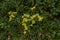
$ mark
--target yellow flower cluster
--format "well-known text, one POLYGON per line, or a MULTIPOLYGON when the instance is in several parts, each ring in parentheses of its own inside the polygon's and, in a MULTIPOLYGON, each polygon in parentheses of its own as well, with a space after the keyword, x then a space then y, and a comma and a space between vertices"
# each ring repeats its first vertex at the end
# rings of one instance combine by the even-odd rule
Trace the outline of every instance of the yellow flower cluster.
POLYGON ((34 26, 32 25, 36 23, 34 19, 35 18, 37 17, 39 19, 36 21, 42 21, 43 17, 41 16, 37 13, 37 14, 31 16, 31 18, 32 22, 30 26, 34 26))
POLYGON ((38 19, 38 21, 42 21, 43 17, 41 16, 37 13, 37 14, 31 16, 31 19, 34 19, 36 16, 38 19))
POLYGON ((24 28, 24 34, 26 34, 26 29, 27 31, 29 26, 34 26, 32 25, 36 23, 37 22, 33 19, 37 17, 39 19, 36 21, 42 21, 43 17, 41 16, 37 13, 37 14, 31 16, 28 14, 24 14, 22 17, 23 21, 22 19, 22 25, 24 28), (30 23, 28 27, 26 23, 29 21, 31 21, 31 25, 30 23))
POLYGON ((15 16, 17 13, 17 12, 10 11, 9 13, 8 11, 9 17, 9 21, 13 21, 12 20, 15 16))
POLYGON ((25 14, 21 17, 23 18, 22 23, 23 28, 24 26, 24 34, 26 34, 26 30, 28 30, 28 27, 26 23, 31 19, 27 19, 31 16, 27 14, 25 14))

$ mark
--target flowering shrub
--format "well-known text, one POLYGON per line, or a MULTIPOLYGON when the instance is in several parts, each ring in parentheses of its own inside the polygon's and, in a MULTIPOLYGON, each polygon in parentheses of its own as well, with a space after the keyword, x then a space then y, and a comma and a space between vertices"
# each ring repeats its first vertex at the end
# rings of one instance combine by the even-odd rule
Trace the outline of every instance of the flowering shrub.
POLYGON ((60 0, 0 0, 0 40, 60 40, 60 0))

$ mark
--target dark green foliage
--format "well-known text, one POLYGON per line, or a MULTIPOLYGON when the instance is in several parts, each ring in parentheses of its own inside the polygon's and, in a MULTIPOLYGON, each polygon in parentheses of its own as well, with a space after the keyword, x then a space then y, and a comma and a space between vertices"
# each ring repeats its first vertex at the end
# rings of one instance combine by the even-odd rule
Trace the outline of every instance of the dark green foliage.
POLYGON ((9 40, 8 38, 10 38, 10 40, 55 40, 60 40, 60 0, 0 0, 0 40, 9 40), (43 17, 43 21, 42 22, 38 22, 33 25, 33 27, 30 27, 30 33, 28 30, 26 35, 23 35, 24 28, 22 26, 22 15, 26 13, 32 15, 38 13, 43 17), (9 23, 8 19, 9 21, 9 17, 8 12, 10 11, 17 12, 17 14, 15 18, 11 21, 9 23), (33 11, 29 9, 32 7, 35 6, 36 7, 35 10, 34 9, 33 11), (11 37, 8 37, 9 36, 11 37))

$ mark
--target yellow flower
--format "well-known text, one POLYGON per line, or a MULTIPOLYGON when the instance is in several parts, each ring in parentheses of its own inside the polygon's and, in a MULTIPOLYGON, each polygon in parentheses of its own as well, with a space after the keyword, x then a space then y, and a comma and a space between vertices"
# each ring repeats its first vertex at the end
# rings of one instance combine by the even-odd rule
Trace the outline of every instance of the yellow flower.
POLYGON ((24 30, 28 30, 28 26, 24 26, 24 30))
POLYGON ((35 22, 36 21, 32 20, 32 24, 35 24, 35 22))
POLYGON ((10 11, 9 13, 8 11, 9 17, 9 21, 11 21, 15 16, 16 13, 17 15, 17 12, 10 11))
POLYGON ((10 16, 9 21, 10 21, 14 18, 12 18, 10 16))
POLYGON ((25 19, 24 17, 22 22, 26 22, 30 20, 26 18, 25 19))
POLYGON ((26 23, 22 23, 23 26, 26 26, 26 23))
POLYGON ((14 15, 10 15, 9 17, 14 17, 12 18, 16 17, 14 15))
POLYGON ((33 10, 36 8, 36 7, 35 6, 30 9, 33 10))
POLYGON ((24 16, 21 17, 24 18, 24 16))
POLYGON ((38 18, 39 20, 37 21, 42 21, 43 17, 42 16, 38 16, 38 18))
POLYGON ((22 25, 24 28, 24 30, 28 30, 28 25, 27 27, 26 23, 22 23, 22 25))
POLYGON ((33 19, 37 16, 35 15, 33 15, 32 14, 31 19, 33 19))
POLYGON ((23 31, 24 35, 28 32, 24 31, 24 33, 23 31))
POLYGON ((9 21, 11 21, 15 16, 14 15, 10 15, 9 17, 9 21))
POLYGON ((36 23, 35 22, 33 19, 32 22, 30 25, 30 26, 34 26, 32 25, 36 23))

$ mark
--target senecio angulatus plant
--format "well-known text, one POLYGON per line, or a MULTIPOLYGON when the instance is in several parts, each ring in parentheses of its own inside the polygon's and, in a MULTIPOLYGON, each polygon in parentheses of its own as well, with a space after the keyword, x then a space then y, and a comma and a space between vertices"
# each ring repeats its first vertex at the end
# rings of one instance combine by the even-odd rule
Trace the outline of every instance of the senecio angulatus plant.
POLYGON ((60 0, 0 0, 0 40, 60 40, 60 0))

